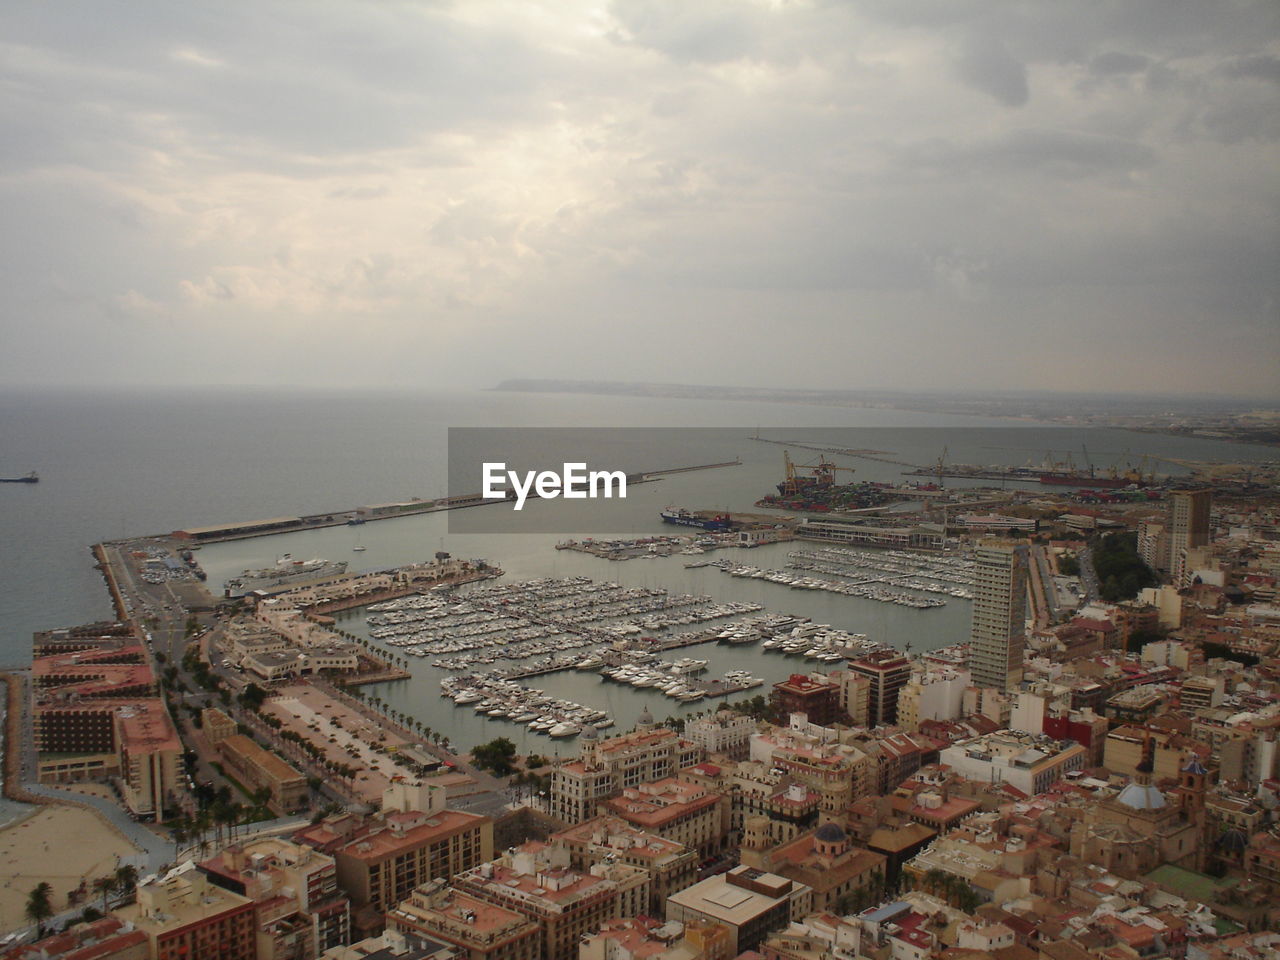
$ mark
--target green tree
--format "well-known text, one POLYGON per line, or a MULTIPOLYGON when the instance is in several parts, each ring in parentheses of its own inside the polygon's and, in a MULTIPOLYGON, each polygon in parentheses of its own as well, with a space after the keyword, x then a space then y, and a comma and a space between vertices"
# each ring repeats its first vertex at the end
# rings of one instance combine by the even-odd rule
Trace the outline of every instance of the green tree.
POLYGON ((266 692, 259 687, 254 683, 249 683, 240 694, 239 699, 240 703, 248 709, 255 712, 259 710, 266 698, 266 692))
POLYGON ((122 864, 115 870, 115 880, 118 889, 126 893, 131 893, 136 887, 138 876, 138 871, 137 867, 131 864, 122 864))
POLYGON ((101 877, 93 880, 91 885, 94 891, 101 894, 102 898, 102 910, 105 912, 108 908, 108 899, 110 894, 116 890, 116 880, 113 874, 112 876, 101 877))
POLYGON ((29 893, 24 911, 26 917, 37 927, 37 937, 43 936, 43 923, 53 915, 53 908, 51 900, 52 888, 48 882, 40 882, 29 893))
POLYGON ((514 771, 514 760, 516 756, 516 745, 506 737, 501 737, 487 743, 478 746, 472 749, 472 757, 477 767, 488 770, 498 777, 507 777, 514 771))

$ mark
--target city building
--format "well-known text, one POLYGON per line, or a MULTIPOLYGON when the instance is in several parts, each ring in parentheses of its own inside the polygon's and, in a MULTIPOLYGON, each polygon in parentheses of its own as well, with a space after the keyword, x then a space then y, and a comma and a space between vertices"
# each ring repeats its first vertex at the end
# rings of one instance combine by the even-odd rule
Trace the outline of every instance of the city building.
POLYGON ((748 819, 741 850, 742 863, 792 880, 812 890, 812 910, 845 912, 856 902, 863 904, 876 902, 884 889, 886 858, 881 854, 852 846, 844 829, 832 821, 781 844, 772 844, 762 817, 748 819))
POLYGON ((187 861, 162 876, 140 883, 136 891, 136 902, 113 911, 114 916, 144 933, 148 940, 150 960, 193 960, 198 957, 216 957, 220 960, 258 960, 255 930, 255 905, 252 900, 211 883, 192 861, 187 861))
POLYGON ((415 889, 410 896, 387 912, 388 930, 422 935, 447 943, 459 949, 467 960, 539 960, 543 943, 542 929, 538 922, 519 912, 502 907, 450 887, 445 879, 431 881, 415 889))
POLYGON ((209 738, 211 745, 215 746, 222 762, 230 773, 252 790, 267 788, 270 792, 271 804, 281 812, 290 813, 304 810, 309 806, 310 789, 306 776, 280 757, 262 747, 249 737, 238 733, 214 739, 214 734, 210 731, 209 738))
POLYGON ((867 679, 869 683, 867 694, 868 709, 866 725, 871 727, 895 724, 898 718, 898 700, 901 689, 909 682, 911 675, 911 663, 907 658, 891 650, 882 650, 848 663, 848 670, 867 679))
POLYGON ((1174 587, 1184 589, 1190 585, 1188 553, 1209 543, 1212 491, 1207 489, 1173 491, 1169 496, 1168 548, 1169 552, 1168 568, 1174 587))
POLYGON ((771 704, 776 714, 783 716, 797 713, 805 715, 810 722, 826 726, 844 721, 843 712, 840 707, 840 689, 838 684, 818 677, 792 673, 788 678, 773 685, 771 696, 771 704))
POLYGON ((211 883, 254 901, 256 908, 257 960, 307 960, 330 948, 348 943, 350 936, 350 911, 348 897, 338 889, 335 859, 306 846, 278 837, 266 837, 235 844, 197 866, 211 883))
POLYGON ((1005 783, 1030 796, 1044 792, 1049 786, 1069 772, 1083 768, 1087 752, 1083 746, 1072 741, 1056 741, 1046 737, 1010 731, 1000 731, 952 745, 940 751, 939 761, 966 779, 987 783, 1005 783))
POLYGON ((671 896, 667 902, 666 919, 684 922, 698 920, 721 924, 730 930, 730 957, 757 948, 770 932, 783 928, 793 919, 800 919, 812 911, 812 891, 803 884, 744 865, 740 865, 724 873, 713 876, 671 896))
POLYGON ((964 692, 972 680, 967 669, 937 668, 913 674, 908 682, 899 690, 896 723, 908 731, 918 730, 921 722, 932 720, 950 720, 959 717, 962 711, 964 692))
POLYGON ((684 729, 684 737, 708 754, 721 755, 733 760, 745 759, 748 753, 749 738, 756 728, 755 721, 748 715, 728 710, 721 710, 712 715, 688 721, 684 729))
POLYGON ((724 839, 724 818, 721 811, 722 797, 695 784, 672 778, 664 778, 654 782, 624 789, 621 795, 606 800, 600 806, 602 811, 621 819, 640 829, 700 852, 705 858, 721 850, 724 839))
POLYGON ((697 879, 698 855, 696 850, 681 843, 642 829, 617 816, 601 816, 552 835, 548 841, 551 845, 563 845, 569 852, 569 864, 574 870, 587 871, 593 865, 613 859, 644 869, 648 873, 651 899, 647 912, 654 916, 661 916, 668 895, 690 885, 697 879))
POLYGON ((326 951, 318 960, 467 960, 466 955, 462 950, 439 941, 413 934, 388 930, 376 937, 367 938, 351 945, 336 946, 326 951))
POLYGON ((642 916, 607 921, 597 933, 584 937, 579 950, 579 960, 730 960, 728 930, 720 924, 694 919, 685 922, 667 921, 642 916))
POLYGON ((163 701, 157 698, 122 705, 114 711, 113 722, 120 770, 118 782, 121 796, 128 810, 137 817, 152 817, 157 821, 163 820, 165 808, 180 786, 182 744, 163 701))
MULTIPOLYGON (((619 916, 619 884, 603 875, 611 871, 598 866, 585 873, 568 868, 568 853, 562 848, 546 848, 539 845, 527 845, 497 859, 457 874, 452 884, 456 889, 473 897, 524 916, 537 923, 541 933, 541 960, 576 960, 580 938, 597 931, 605 921, 619 916)), ((624 864, 614 864, 619 876, 626 874, 645 876, 643 871, 624 864)), ((641 902, 648 902, 646 889, 641 902)))
POLYGON ((1180 802, 1174 804, 1152 781, 1154 748, 1149 743, 1134 779, 1114 796, 1089 804, 1081 821, 1072 828, 1070 853, 1126 879, 1138 879, 1163 863, 1197 870, 1202 862, 1204 834, 1203 800, 1206 772, 1196 759, 1188 764, 1180 788, 1180 802))
MULTIPOLYGON (((487 817, 443 809, 427 811, 391 811, 356 828, 333 847, 339 884, 349 896, 357 912, 353 923, 363 933, 375 932, 381 925, 382 914, 411 895, 413 889, 436 878, 448 878, 490 860, 493 855, 493 822, 487 817)), ((303 830, 294 838, 310 844, 316 832, 303 830)))
POLYGON ((1027 587, 1027 545, 1001 540, 982 540, 974 550, 975 574, 969 665, 973 684, 980 687, 990 687, 1005 692, 1015 691, 1021 683, 1025 632, 1025 611, 1027 587))
POLYGON ((149 946, 147 934, 114 916, 109 916, 95 921, 72 926, 62 932, 48 936, 29 944, 5 950, 0 946, 0 957, 4 960, 149 960, 149 946))
POLYGON ((782 728, 762 732, 752 736, 751 759, 777 771, 778 776, 789 778, 818 794, 820 813, 828 818, 837 818, 852 801, 872 791, 877 775, 876 762, 857 744, 824 739, 820 735, 782 728))
POLYGON ((861 727, 869 726, 871 681, 870 676, 847 669, 830 671, 829 678, 840 687, 840 707, 850 724, 861 727))
POLYGON ((114 781, 128 810, 135 816, 160 820, 179 789, 181 742, 163 701, 156 694, 158 688, 143 645, 120 625, 90 625, 84 628, 35 634, 34 649, 45 652, 34 657, 31 668, 33 733, 37 752, 37 774, 40 782, 50 784, 89 781, 114 781))
POLYGON ((647 709, 641 715, 635 732, 603 740, 581 739, 579 758, 575 761, 560 764, 553 770, 550 794, 551 814, 568 823, 579 823, 596 815, 599 802, 627 788, 674 776, 683 768, 695 764, 701 759, 702 748, 665 727, 656 730, 647 709))

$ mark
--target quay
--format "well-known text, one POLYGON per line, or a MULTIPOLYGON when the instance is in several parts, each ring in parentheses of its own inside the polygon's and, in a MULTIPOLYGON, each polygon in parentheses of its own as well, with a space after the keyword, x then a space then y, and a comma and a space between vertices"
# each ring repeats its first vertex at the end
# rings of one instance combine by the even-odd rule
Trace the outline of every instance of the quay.
POLYGON ((889 452, 869 449, 857 449, 820 445, 801 441, 779 440, 755 436, 750 438, 755 441, 831 454, 876 461, 894 465, 923 469, 916 464, 894 459, 888 456, 889 452))
POLYGON ((634 475, 627 475, 630 483, 633 476, 641 481, 659 478, 663 476, 674 475, 696 471, 743 465, 739 458, 734 460, 721 462, 666 469, 644 472, 634 475))
POLYGON ((699 537, 680 535, 658 535, 621 539, 602 539, 568 540, 556 544, 556 549, 583 553, 603 559, 619 561, 655 556, 667 557, 679 554, 694 556, 716 549, 739 546, 739 540, 736 533, 706 531, 699 537), (704 541, 699 545, 694 546, 697 540, 704 541))
MULTIPOLYGON (((360 525, 367 522, 468 508, 507 502, 506 500, 485 498, 479 493, 430 499, 415 498, 405 501, 363 506, 294 517, 280 517, 235 523, 190 527, 171 532, 168 536, 192 544, 212 543, 266 536, 312 529, 345 525, 360 525)), ((741 465, 739 460, 638 472, 626 475, 629 483, 652 482, 669 475, 741 465)))

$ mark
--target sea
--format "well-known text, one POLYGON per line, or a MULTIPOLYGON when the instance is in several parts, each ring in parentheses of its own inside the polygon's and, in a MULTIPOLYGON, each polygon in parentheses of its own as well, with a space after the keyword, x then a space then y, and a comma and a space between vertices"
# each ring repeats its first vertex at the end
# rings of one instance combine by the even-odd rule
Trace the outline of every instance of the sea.
MULTIPOLYGON (((762 440, 784 440, 878 452, 862 458, 834 458, 856 469, 853 479, 898 482, 906 464, 932 465, 945 453, 947 463, 1031 465, 1064 458, 1124 466, 1145 458, 1162 473, 1185 473, 1174 460, 1272 460, 1272 448, 1143 433, 880 408, 493 391, 350 392, 258 389, 93 391, 9 390, 0 393, 0 476, 40 472, 39 484, 0 484, 0 665, 29 665, 32 632, 112 617, 103 582, 88 549, 96 542, 214 524, 352 510, 362 505, 432 498, 461 491, 449 472, 450 428, 490 428, 489 447, 511 450, 513 462, 552 448, 586 462, 615 461, 626 469, 655 470, 740 459, 737 466, 677 474, 630 487, 626 501, 531 501, 519 515, 499 505, 207 545, 196 554, 214 591, 230 576, 270 564, 279 557, 345 559, 353 572, 428 560, 438 550, 499 565, 508 579, 571 576, 763 604, 769 611, 804 616, 917 652, 966 640, 971 609, 962 598, 925 610, 728 576, 714 568, 687 569, 688 556, 614 562, 554 547, 569 537, 685 532, 659 521, 665 506, 746 512, 783 477, 783 447, 762 440)), ((411 679, 372 687, 369 692, 466 748, 500 735, 512 738, 526 752, 574 754, 574 741, 553 741, 505 721, 484 718, 439 696, 442 671, 415 657, 411 679)), ((685 705, 576 671, 527 680, 528 685, 609 711, 621 731, 646 707, 659 718, 714 709, 708 700, 685 705)), ((711 659, 709 677, 744 668, 770 683, 815 663, 751 648, 705 644, 675 654, 711 659)), ((785 567, 792 544, 719 554, 758 566, 785 567)), ((366 636, 365 610, 342 615, 341 628, 366 636)), ((798 464, 816 460, 813 450, 786 448, 798 464)))

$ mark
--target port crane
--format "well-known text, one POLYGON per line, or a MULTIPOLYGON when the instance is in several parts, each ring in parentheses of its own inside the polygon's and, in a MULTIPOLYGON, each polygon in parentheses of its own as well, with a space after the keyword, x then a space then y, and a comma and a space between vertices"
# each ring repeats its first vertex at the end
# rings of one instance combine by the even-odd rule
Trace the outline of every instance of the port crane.
POLYGON ((785 481, 779 487, 780 493, 785 496, 794 496, 807 487, 827 488, 835 485, 835 472, 840 471, 855 472, 854 468, 835 464, 826 460, 824 455, 820 455, 815 463, 797 465, 791 459, 788 451, 784 450, 785 481), (803 476, 799 473, 803 470, 809 471, 812 476, 803 476))

